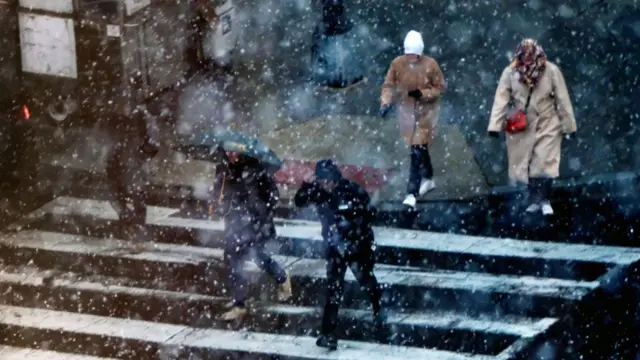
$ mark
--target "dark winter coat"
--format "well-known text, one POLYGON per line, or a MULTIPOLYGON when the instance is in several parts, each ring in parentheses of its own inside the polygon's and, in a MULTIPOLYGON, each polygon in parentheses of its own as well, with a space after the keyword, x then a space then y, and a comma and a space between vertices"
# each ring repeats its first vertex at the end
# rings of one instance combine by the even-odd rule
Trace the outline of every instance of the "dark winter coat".
POLYGON ((213 191, 212 199, 215 213, 224 216, 226 238, 238 242, 264 242, 275 238, 274 212, 279 198, 279 191, 272 176, 260 164, 251 164, 240 163, 227 166, 223 164, 216 166, 217 179, 213 191))
POLYGON ((107 156, 106 173, 107 181, 111 191, 112 205, 117 212, 121 220, 129 222, 144 223, 146 215, 146 204, 148 175, 144 166, 146 162, 152 158, 158 152, 158 148, 150 143, 150 138, 147 132, 144 118, 139 114, 130 118, 120 119, 123 125, 109 129, 115 138, 116 142, 107 156))
POLYGON ((372 225, 376 212, 375 208, 371 205, 369 195, 362 187, 346 179, 341 179, 334 190, 330 194, 316 183, 305 182, 296 193, 294 201, 296 206, 303 207, 310 205, 315 205, 322 225, 322 236, 328 244, 343 253, 348 252, 355 252, 360 246, 372 246, 374 239, 372 225))

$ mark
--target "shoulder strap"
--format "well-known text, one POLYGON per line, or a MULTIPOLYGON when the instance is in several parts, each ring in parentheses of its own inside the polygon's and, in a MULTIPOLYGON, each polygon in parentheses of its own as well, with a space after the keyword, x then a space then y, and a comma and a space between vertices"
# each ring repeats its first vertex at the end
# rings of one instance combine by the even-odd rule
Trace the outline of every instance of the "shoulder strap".
MULTIPOLYGON (((533 90, 533 87, 529 87, 529 89, 525 105, 524 112, 526 113, 530 104, 530 102, 533 90)), ((512 94, 513 91, 512 84, 513 78, 513 76, 509 76, 509 90, 512 94)))
POLYGON ((525 105, 524 112, 526 113, 528 109, 530 102, 533 90, 533 87, 530 87, 528 93, 525 105))

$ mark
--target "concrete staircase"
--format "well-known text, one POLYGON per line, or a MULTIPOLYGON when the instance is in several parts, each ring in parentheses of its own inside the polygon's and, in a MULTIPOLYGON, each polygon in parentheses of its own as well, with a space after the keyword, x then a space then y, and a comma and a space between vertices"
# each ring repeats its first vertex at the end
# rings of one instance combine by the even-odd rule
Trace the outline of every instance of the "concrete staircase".
POLYGON ((283 305, 275 301, 273 284, 250 263, 245 267, 252 279, 250 313, 243 321, 229 324, 217 320, 229 300, 225 287, 226 274, 222 262, 222 222, 179 218, 179 209, 150 207, 145 228, 129 239, 116 225, 116 214, 107 202, 66 197, 57 198, 0 233, 0 303, 0 359, 70 359, 324 359, 514 359, 536 347, 551 334, 565 329, 568 315, 586 301, 596 299, 610 269, 622 270, 639 263, 640 249, 526 241, 376 228, 378 263, 375 272, 384 289, 391 312, 387 326, 380 332, 374 332, 370 306, 350 272, 347 277, 337 352, 328 352, 314 345, 324 299, 325 265, 321 257, 322 243, 319 223, 295 220, 277 220, 279 240, 270 245, 276 259, 292 272, 294 299, 283 305))

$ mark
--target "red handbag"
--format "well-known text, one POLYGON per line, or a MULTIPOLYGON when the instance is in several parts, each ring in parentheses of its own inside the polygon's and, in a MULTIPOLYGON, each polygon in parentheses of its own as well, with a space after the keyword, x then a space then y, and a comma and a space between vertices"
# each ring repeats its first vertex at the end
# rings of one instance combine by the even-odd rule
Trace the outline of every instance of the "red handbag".
POLYGON ((524 131, 528 128, 527 114, 532 92, 532 87, 528 94, 524 110, 514 109, 511 112, 507 117, 507 123, 506 121, 505 131, 512 134, 519 133, 524 131))

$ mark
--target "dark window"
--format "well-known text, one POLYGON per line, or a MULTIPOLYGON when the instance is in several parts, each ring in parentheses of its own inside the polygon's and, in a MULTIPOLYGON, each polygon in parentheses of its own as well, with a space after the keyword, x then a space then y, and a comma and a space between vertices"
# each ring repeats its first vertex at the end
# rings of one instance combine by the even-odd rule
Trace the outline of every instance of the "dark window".
POLYGON ((118 19, 118 9, 119 5, 122 0, 80 0, 80 11, 83 17, 95 20, 101 20, 109 22, 116 23, 118 19))

